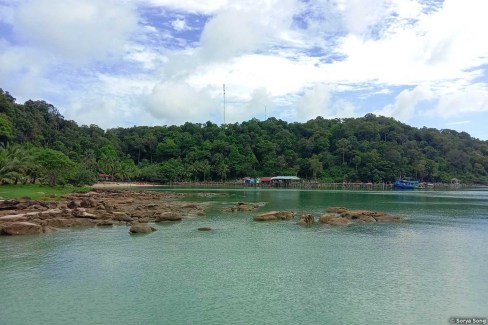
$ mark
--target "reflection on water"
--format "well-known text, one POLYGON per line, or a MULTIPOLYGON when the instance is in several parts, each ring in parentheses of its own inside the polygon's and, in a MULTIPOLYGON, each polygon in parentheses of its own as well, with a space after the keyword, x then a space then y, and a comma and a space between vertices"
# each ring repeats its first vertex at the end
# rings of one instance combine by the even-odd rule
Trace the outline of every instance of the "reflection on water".
POLYGON ((288 323, 335 324, 394 323, 445 324, 450 316, 487 317, 488 285, 486 278, 488 266, 488 192, 479 191, 425 192, 335 192, 331 191, 257 190, 219 191, 222 195, 209 197, 195 196, 189 199, 213 203, 206 216, 186 220, 170 225, 157 225, 159 231, 146 236, 130 236, 126 227, 106 229, 64 230, 52 235, 0 238, 0 277, 2 281, 0 300, 0 324, 150 324, 288 323), (222 213, 222 207, 239 201, 268 202, 262 211, 280 209, 311 212, 318 215, 330 206, 378 210, 402 215, 407 219, 403 223, 355 225, 339 228, 325 226, 299 227, 294 221, 263 223, 253 222, 251 213, 222 213), (196 228, 210 226, 214 231, 200 233, 196 228))

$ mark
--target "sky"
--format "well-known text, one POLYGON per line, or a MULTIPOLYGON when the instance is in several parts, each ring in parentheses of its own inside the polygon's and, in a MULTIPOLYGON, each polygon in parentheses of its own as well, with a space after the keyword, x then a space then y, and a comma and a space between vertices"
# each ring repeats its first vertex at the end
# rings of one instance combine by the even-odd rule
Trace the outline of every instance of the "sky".
POLYGON ((486 40, 488 3, 484 0, 165 0, 0 0, 0 88, 11 93, 20 104, 28 100, 43 100, 54 105, 64 117, 83 125, 95 124, 105 129, 138 125, 179 125, 187 122, 224 124, 273 117, 290 122, 305 122, 318 116, 329 118, 361 117, 369 113, 392 117, 411 126, 464 131, 479 139, 488 140, 488 44, 486 40))

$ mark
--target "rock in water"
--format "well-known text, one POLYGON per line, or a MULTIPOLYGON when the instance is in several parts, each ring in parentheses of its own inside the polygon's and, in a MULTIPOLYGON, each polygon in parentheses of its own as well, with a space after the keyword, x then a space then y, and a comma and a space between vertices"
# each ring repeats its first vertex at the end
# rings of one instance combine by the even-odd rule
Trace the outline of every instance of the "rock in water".
POLYGON ((257 215, 254 219, 256 221, 264 221, 283 220, 289 220, 293 218, 294 217, 294 213, 290 211, 271 211, 269 212, 257 215))
POLYGON ((155 220, 156 222, 173 221, 180 221, 182 220, 182 216, 176 213, 172 212, 163 212, 155 216, 155 220))
POLYGON ((209 231, 213 230, 209 227, 202 227, 198 228, 198 231, 209 231))
POLYGON ((303 225, 311 225, 315 223, 315 220, 313 215, 311 214, 302 214, 298 222, 298 224, 303 225))
POLYGON ((334 215, 326 215, 328 214, 321 216, 319 220, 321 224, 322 223, 323 223, 336 226, 337 225, 346 225, 350 224, 350 221, 348 219, 341 217, 337 217, 334 215))
POLYGON ((157 230, 157 229, 154 228, 145 223, 134 223, 130 228, 129 232, 133 234, 138 233, 150 233, 157 230))
POLYGON ((21 235, 40 234, 44 231, 42 231, 42 226, 39 225, 34 223, 28 222, 14 222, 10 223, 7 223, 2 226, 0 230, 0 234, 9 235, 21 235))

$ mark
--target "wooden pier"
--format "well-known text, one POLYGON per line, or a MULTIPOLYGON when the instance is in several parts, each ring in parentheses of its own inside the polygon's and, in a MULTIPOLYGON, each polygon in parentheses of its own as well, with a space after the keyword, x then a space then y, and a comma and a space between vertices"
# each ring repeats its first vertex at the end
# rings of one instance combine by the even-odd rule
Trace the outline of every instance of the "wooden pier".
MULTIPOLYGON (((389 191, 393 190, 393 183, 353 183, 349 182, 341 183, 335 183, 315 182, 307 181, 293 182, 285 184, 264 184, 260 183, 254 184, 247 184, 240 181, 228 181, 226 182, 174 182, 166 184, 166 186, 192 188, 214 188, 237 189, 253 188, 260 189, 285 189, 326 190, 337 190, 360 191, 389 191)), ((470 185, 460 184, 456 186, 446 183, 436 183, 433 189, 442 190, 457 189, 470 187, 470 185)), ((431 188, 424 190, 433 190, 431 188)), ((425 189, 417 189, 421 191, 425 189)))

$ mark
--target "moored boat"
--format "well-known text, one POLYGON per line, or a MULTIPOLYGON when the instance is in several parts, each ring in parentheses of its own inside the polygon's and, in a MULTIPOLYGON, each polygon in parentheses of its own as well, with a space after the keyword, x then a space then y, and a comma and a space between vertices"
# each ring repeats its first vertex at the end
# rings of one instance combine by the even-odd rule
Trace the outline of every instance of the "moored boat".
POLYGON ((395 180, 394 187, 396 189, 415 189, 419 187, 419 181, 416 180, 400 179, 396 181, 395 180))

